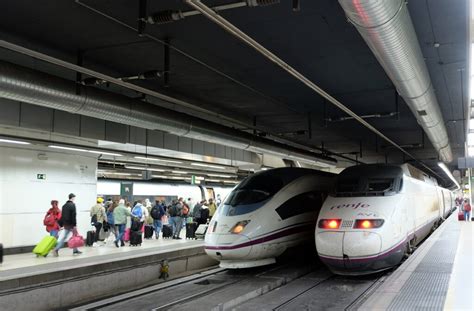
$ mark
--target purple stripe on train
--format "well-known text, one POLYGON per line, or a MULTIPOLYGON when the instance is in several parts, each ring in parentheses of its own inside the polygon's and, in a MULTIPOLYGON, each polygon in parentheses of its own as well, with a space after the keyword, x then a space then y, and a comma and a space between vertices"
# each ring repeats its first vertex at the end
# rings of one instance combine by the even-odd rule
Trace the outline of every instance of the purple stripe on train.
POLYGON ((263 243, 294 234, 301 233, 307 231, 310 233, 314 233, 314 224, 310 224, 312 225, 307 225, 288 228, 270 235, 257 239, 252 240, 241 244, 236 245, 224 246, 205 246, 205 249, 214 250, 228 250, 241 248, 250 246, 263 243))

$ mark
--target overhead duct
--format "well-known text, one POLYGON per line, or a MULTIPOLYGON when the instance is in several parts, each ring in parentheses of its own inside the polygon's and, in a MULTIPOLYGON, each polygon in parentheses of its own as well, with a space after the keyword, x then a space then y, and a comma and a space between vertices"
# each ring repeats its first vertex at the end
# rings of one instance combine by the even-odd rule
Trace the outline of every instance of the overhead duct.
POLYGON ((358 30, 396 87, 398 92, 407 104, 424 130, 443 162, 451 162, 453 158, 446 129, 428 72, 406 4, 406 0, 338 0, 349 20, 358 30))
POLYGON ((335 159, 266 139, 195 117, 133 99, 120 95, 91 87, 79 85, 71 81, 60 78, 6 62, 0 60, 0 97, 96 118, 152 130, 159 130, 180 136, 217 143, 228 146, 251 151, 272 154, 283 158, 303 161, 322 166, 334 165, 337 161, 335 159), (80 92, 76 93, 76 87, 80 87, 80 92))

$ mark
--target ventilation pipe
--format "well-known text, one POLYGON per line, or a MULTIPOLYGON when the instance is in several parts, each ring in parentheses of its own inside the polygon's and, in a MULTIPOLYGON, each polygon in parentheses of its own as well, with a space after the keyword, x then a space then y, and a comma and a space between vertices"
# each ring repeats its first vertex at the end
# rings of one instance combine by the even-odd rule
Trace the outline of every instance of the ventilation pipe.
POLYGON ((81 91, 76 94, 76 83, 60 78, 6 62, 0 60, 0 97, 68 112, 152 130, 158 130, 189 138, 213 142, 236 148, 255 152, 271 154, 287 159, 298 160, 316 165, 325 167, 334 165, 338 162, 332 158, 319 154, 255 136, 248 133, 217 124, 195 117, 133 99, 117 94, 91 87, 79 85, 81 91))
POLYGON ((443 162, 451 162, 453 157, 446 129, 428 72, 406 4, 405 0, 338 0, 350 22, 355 26, 374 54, 395 86, 398 92, 407 104, 424 130, 443 162))

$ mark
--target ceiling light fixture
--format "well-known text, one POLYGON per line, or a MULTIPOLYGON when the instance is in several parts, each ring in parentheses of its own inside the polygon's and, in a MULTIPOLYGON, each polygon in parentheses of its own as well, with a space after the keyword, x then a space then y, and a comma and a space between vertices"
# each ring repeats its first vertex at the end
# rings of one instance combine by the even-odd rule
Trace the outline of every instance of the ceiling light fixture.
POLYGON ((171 173, 178 174, 188 174, 188 172, 184 171, 171 171, 171 173))
POLYGON ((107 155, 119 157, 123 155, 116 153, 106 152, 94 150, 88 150, 89 153, 91 153, 103 155, 107 155))
POLYGON ((236 177, 235 175, 231 175, 217 174, 212 174, 208 173, 210 174, 206 174, 207 176, 214 177, 228 178, 232 178, 236 177))
POLYGON ((26 145, 30 145, 30 143, 28 142, 14 140, 4 139, 0 139, 0 143, 8 143, 15 144, 26 145))
POLYGON ((171 163, 181 164, 184 162, 179 161, 163 159, 153 158, 146 157, 140 156, 136 156, 134 157, 135 159, 146 160, 155 161, 171 163))
POLYGON ((460 185, 459 184, 454 177, 445 164, 441 162, 439 162, 438 165, 445 173, 454 183, 457 187, 457 189, 460 189, 460 185))
POLYGON ((137 170, 141 170, 144 171, 144 170, 148 171, 165 172, 165 170, 161 169, 159 169, 147 167, 133 166, 125 165, 124 167, 127 169, 137 170))
POLYGON ((214 165, 205 164, 201 163, 191 163, 192 166, 206 167, 210 168, 221 169, 226 169, 225 167, 214 165))
POLYGON ((49 145, 47 146, 54 149, 58 149, 71 151, 88 152, 88 150, 84 149, 70 147, 54 145, 49 145))

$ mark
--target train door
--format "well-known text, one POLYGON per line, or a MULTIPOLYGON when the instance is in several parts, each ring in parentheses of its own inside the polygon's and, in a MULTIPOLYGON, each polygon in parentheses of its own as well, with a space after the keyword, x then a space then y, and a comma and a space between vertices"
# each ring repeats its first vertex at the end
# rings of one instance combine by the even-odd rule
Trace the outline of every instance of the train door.
POLYGON ((441 194, 440 211, 441 209, 441 219, 445 219, 446 212, 445 195, 443 190, 441 189, 439 189, 439 191, 441 194))
POLYGON ((215 193, 213 188, 211 187, 205 187, 200 185, 199 187, 201 191, 201 199, 204 200, 208 201, 210 198, 215 199, 215 193))

